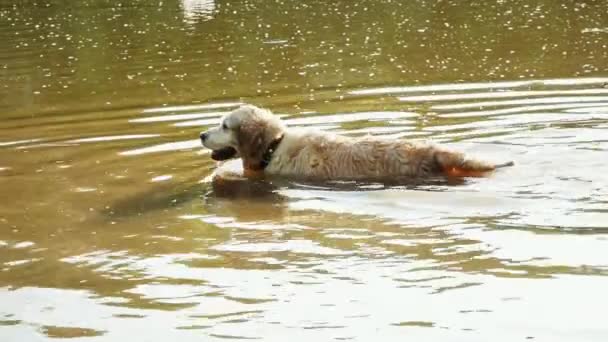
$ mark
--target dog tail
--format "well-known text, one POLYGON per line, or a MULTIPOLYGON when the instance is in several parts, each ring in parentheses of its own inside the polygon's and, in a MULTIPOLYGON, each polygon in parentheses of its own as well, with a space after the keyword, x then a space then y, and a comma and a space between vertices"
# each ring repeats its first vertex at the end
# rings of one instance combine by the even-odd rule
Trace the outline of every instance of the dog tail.
POLYGON ((467 159, 464 154, 458 152, 446 151, 440 151, 435 154, 435 159, 443 173, 448 176, 457 177, 482 177, 487 173, 495 170, 499 168, 514 166, 514 162, 510 161, 505 163, 498 164, 494 164, 483 161, 472 159, 467 159))

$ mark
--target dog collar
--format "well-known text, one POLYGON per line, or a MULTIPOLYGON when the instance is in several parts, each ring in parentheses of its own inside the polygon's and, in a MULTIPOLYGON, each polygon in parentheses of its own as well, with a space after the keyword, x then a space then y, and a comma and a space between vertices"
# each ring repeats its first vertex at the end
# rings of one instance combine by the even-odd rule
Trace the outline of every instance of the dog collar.
POLYGON ((281 142, 284 136, 282 135, 281 135, 270 143, 270 144, 262 156, 262 159, 260 163, 261 169, 265 169, 269 164, 271 161, 273 153, 281 142))

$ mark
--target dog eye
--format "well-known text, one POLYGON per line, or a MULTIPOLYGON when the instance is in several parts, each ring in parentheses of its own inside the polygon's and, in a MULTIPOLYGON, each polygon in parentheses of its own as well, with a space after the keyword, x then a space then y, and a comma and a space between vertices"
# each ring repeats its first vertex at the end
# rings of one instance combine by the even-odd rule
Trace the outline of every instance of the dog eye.
POLYGON ((227 130, 228 128, 225 122, 223 123, 222 123, 221 127, 223 128, 221 129, 227 130))

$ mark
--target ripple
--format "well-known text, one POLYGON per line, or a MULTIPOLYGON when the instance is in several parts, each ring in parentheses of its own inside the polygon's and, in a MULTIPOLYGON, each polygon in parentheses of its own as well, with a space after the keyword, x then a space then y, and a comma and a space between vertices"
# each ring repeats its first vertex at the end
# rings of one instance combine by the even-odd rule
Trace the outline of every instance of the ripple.
POLYGON ((120 155, 129 156, 141 155, 146 154, 162 152, 178 151, 183 150, 190 150, 194 148, 201 148, 200 140, 196 139, 197 140, 192 140, 166 143, 147 147, 146 147, 125 151, 119 153, 120 155))
POLYGON ((173 175, 159 175, 161 176, 156 176, 149 180, 152 182, 161 182, 169 180, 173 178, 173 175))
POLYGON ((527 105, 573 103, 573 104, 590 102, 597 103, 604 103, 608 101, 608 97, 602 96, 578 96, 574 97, 549 97, 537 99, 509 100, 511 101, 494 101, 482 102, 464 103, 444 105, 435 105, 430 108, 434 110, 446 110, 463 109, 474 108, 493 107, 508 106, 527 105))
POLYGON ((143 113, 155 113, 174 112, 187 111, 208 109, 229 108, 237 107, 243 104, 239 102, 230 102, 226 103, 212 103, 196 105, 169 106, 165 107, 151 108, 143 110, 143 113))
POLYGON ((405 102, 430 102, 453 101, 474 100, 500 98, 532 97, 558 95, 585 95, 608 94, 608 89, 581 89, 579 90, 549 90, 543 91, 539 90, 523 91, 497 91, 481 93, 463 93, 432 95, 422 95, 416 96, 398 97, 399 100, 405 102))
POLYGON ((436 323, 432 322, 422 321, 402 321, 404 322, 395 323, 392 325, 399 326, 405 326, 424 327, 434 327, 436 323))
POLYGON ((288 118, 284 120, 288 125, 314 125, 351 122, 360 121, 382 121, 390 119, 410 119, 418 116, 418 114, 410 112, 383 112, 361 112, 344 114, 346 113, 341 113, 330 115, 306 116, 307 117, 288 118))
MULTIPOLYGON (((175 122, 174 126, 179 127, 199 127, 219 124, 219 123, 221 116, 217 113, 213 115, 210 115, 214 117, 208 119, 194 120, 176 123, 175 122)), ((283 115, 278 114, 274 114, 279 117, 283 117, 283 115)))
POLYGON ((492 110, 484 110, 464 112, 442 113, 437 115, 440 117, 460 118, 471 117, 480 117, 497 115, 522 113, 540 111, 576 109, 583 110, 587 107, 592 108, 605 105, 603 102, 596 102, 592 103, 569 103, 545 105, 534 105, 492 110))
POLYGON ((335 249, 321 246, 318 244, 310 241, 302 240, 289 240, 282 242, 251 243, 233 242, 224 244, 213 247, 213 249, 220 251, 241 252, 251 253, 260 252, 291 252, 300 254, 323 255, 327 256, 344 255, 351 254, 348 252, 342 251, 335 249))
POLYGON ((70 140, 66 141, 69 143, 80 143, 101 142, 118 141, 127 140, 131 140, 144 139, 160 137, 160 134, 140 134, 138 135, 130 135, 108 136, 96 137, 86 138, 82 138, 70 140))
POLYGON ((573 108, 564 110, 565 112, 578 113, 599 114, 607 114, 608 112, 608 104, 607 106, 589 107, 577 108, 573 108))
POLYGON ((212 117, 217 118, 230 112, 213 112, 211 113, 202 113, 182 114, 166 115, 141 118, 133 119, 129 120, 130 122, 141 123, 163 122, 178 121, 205 118, 212 117))
POLYGON ((70 327, 48 326, 43 326, 41 330, 46 336, 53 338, 66 338, 89 337, 102 336, 107 332, 86 328, 70 327))
POLYGON ((8 141, 0 142, 0 147, 4 147, 21 145, 34 143, 42 141, 42 139, 25 139, 27 140, 8 141))
POLYGON ((214 117, 215 118, 188 121, 176 123, 173 125, 176 127, 201 127, 206 126, 215 125, 219 124, 220 120, 220 117, 214 117))
POLYGON ((476 83, 462 83, 434 85, 409 86, 395 87, 388 87, 368 89, 361 89, 348 92, 353 95, 376 95, 402 93, 419 92, 461 91, 466 90, 493 89, 498 89, 541 86, 565 86, 598 85, 602 85, 606 82, 608 82, 608 78, 574 78, 570 79, 558 79, 536 80, 498 82, 476 83))
POLYGON ((549 123, 561 123, 591 120, 608 120, 608 113, 600 115, 598 114, 576 113, 555 113, 533 112, 535 113, 523 114, 515 116, 493 116, 491 120, 481 121, 477 120, 459 124, 440 124, 427 128, 428 131, 439 131, 446 132, 465 129, 472 130, 478 130, 482 128, 491 128, 515 126, 519 126, 525 129, 534 124, 549 123))

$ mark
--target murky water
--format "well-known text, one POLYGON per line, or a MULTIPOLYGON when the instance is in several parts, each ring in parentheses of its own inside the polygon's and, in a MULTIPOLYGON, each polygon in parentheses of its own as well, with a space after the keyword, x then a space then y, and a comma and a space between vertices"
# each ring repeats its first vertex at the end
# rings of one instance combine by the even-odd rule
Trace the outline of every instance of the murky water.
POLYGON ((307 2, 183 0, 140 2, 82 1, 68 5, 58 0, 0 2, 0 339, 4 342, 39 341, 70 337, 74 340, 211 341, 254 338, 266 341, 354 340, 539 341, 605 341, 608 337, 605 313, 608 294, 608 4, 604 1, 330 1, 307 2), (215 167, 197 140, 198 133, 240 103, 254 103, 284 115, 290 125, 312 127, 354 135, 372 134, 401 139, 432 139, 490 160, 515 160, 517 165, 484 179, 402 185, 362 184, 316 184, 252 182, 215 186, 204 180, 215 167))

